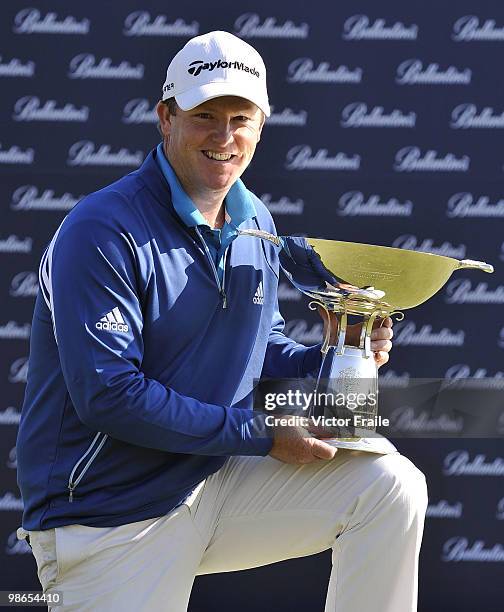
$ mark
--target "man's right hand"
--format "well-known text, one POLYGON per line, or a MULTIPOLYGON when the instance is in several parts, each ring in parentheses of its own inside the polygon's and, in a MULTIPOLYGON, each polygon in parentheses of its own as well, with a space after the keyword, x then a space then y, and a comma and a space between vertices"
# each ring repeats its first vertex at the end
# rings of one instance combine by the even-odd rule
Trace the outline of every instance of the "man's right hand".
POLYGON ((273 446, 269 454, 276 459, 286 463, 299 465, 311 463, 317 461, 329 461, 335 456, 337 449, 319 439, 310 436, 307 431, 299 427, 277 427, 275 431, 273 446))

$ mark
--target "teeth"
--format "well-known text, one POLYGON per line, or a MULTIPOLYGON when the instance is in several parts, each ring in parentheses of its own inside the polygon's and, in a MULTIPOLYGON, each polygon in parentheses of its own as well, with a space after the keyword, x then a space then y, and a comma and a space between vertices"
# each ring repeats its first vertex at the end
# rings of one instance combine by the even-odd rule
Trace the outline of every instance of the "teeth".
POLYGON ((215 152, 211 151, 204 151, 204 153, 208 158, 217 160, 221 161, 225 161, 229 160, 232 156, 232 154, 220 153, 215 152))

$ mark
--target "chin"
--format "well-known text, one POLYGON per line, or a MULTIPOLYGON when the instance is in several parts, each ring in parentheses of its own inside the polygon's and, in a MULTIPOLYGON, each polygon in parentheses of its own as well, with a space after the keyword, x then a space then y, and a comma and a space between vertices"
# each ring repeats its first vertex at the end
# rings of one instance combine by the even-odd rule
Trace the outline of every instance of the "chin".
POLYGON ((213 174, 215 175, 208 177, 207 183, 210 188, 215 189, 221 189, 230 188, 233 184, 239 177, 239 174, 228 174, 221 176, 213 174))
POLYGON ((207 188, 213 191, 221 191, 229 189, 235 181, 236 179, 232 181, 212 181, 207 183, 207 188))

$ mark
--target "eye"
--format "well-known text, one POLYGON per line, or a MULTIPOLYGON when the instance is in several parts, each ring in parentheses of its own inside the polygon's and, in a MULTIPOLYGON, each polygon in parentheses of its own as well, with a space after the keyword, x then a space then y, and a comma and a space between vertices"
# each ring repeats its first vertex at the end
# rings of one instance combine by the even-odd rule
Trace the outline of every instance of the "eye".
POLYGON ((194 115, 198 118, 205 119, 209 119, 212 117, 210 113, 206 112, 201 112, 194 115))
POLYGON ((238 115, 240 116, 236 116, 235 119, 242 122, 247 122, 251 119, 250 118, 244 115, 238 115))

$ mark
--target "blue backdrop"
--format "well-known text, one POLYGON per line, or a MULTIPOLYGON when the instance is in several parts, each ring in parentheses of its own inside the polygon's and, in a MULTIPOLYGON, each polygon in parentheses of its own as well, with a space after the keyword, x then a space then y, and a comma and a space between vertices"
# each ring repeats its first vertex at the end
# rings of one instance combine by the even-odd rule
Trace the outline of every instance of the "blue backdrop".
MULTIPOLYGON (((390 387, 398 387, 412 377, 489 378, 495 387, 504 389, 504 282, 502 272, 504 256, 504 90, 501 65, 504 58, 504 8, 501 3, 468 1, 441 3, 310 2, 279 5, 256 0, 250 9, 228 1, 166 4, 158 1, 43 2, 4 2, 0 11, 0 202, 0 387, 0 589, 38 589, 34 562, 26 545, 14 539, 23 506, 16 484, 15 441, 26 377, 31 317, 38 285, 37 270, 41 253, 65 214, 81 197, 135 168, 158 141, 154 111, 169 60, 189 37, 215 29, 225 29, 245 38, 262 53, 269 71, 269 88, 273 112, 244 182, 268 204, 280 232, 419 249, 455 257, 485 260, 496 265, 496 274, 487 277, 478 272, 459 272, 434 299, 410 313, 396 328, 395 347, 382 379, 390 387)), ((430 502, 421 561, 420 606, 421 612, 503 612, 502 575, 504 568, 504 419, 494 439, 402 440, 397 445, 428 475, 430 502)), ((192 611, 322 610, 330 558, 324 554, 243 573, 198 578, 192 598, 192 611)), ((281 306, 290 336, 309 345, 321 339, 321 321, 307 309, 307 302, 283 280, 280 287, 281 306)), ((414 424, 404 415, 404 429, 428 428, 429 423, 414 424)))

